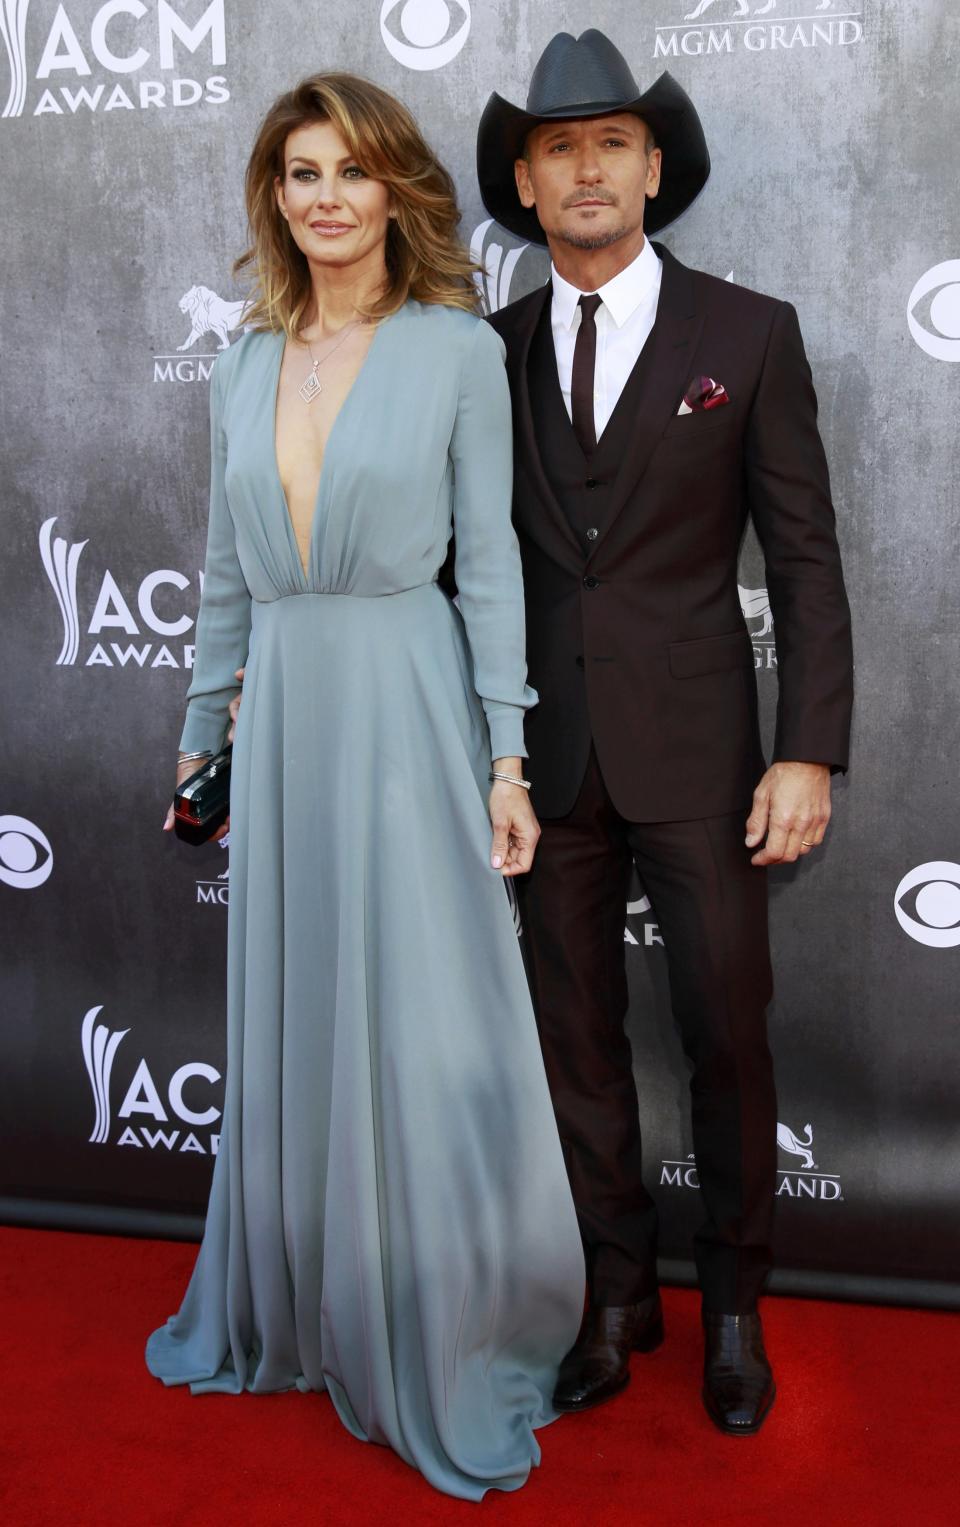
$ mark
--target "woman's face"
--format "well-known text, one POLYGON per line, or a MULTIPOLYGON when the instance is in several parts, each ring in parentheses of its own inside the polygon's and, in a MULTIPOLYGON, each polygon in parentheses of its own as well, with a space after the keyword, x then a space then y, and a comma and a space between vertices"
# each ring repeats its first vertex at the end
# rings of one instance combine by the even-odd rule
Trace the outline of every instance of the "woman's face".
POLYGON ((357 164, 336 127, 328 121, 303 124, 288 135, 284 147, 285 172, 283 179, 275 177, 275 189, 281 213, 287 218, 293 238, 312 266, 345 267, 361 262, 382 263, 390 210, 389 189, 384 183, 367 177, 357 164))

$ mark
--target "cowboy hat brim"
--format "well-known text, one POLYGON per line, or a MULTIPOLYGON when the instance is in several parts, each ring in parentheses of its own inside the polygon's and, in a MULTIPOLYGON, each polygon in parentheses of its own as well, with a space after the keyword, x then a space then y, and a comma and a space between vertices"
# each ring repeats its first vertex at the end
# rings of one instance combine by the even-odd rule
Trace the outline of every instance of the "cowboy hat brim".
POLYGON ((697 197, 710 174, 710 159, 700 119, 689 96, 666 70, 645 93, 628 102, 598 102, 563 107, 538 115, 515 106, 495 92, 490 97, 482 115, 477 139, 477 171, 482 200, 489 214, 504 228, 529 242, 545 245, 547 240, 534 209, 524 208, 517 193, 514 168, 530 130, 549 121, 583 119, 629 112, 642 118, 651 130, 664 158, 658 196, 647 199, 643 225, 647 234, 655 234, 679 217, 697 197))

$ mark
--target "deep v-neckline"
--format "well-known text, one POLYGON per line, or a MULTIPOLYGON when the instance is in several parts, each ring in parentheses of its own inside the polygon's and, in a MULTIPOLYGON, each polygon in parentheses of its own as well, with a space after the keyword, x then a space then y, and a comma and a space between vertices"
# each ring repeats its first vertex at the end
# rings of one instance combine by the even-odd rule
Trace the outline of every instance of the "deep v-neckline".
POLYGON ((280 472, 277 448, 277 418, 281 374, 287 342, 285 331, 280 330, 273 386, 273 405, 271 419, 271 455, 275 479, 286 524, 288 538, 296 564, 302 574, 305 585, 309 584, 310 572, 313 561, 315 536, 326 467, 337 426, 354 396, 369 365, 382 330, 396 314, 390 314, 378 323, 359 369, 331 423, 328 432, 313 500, 307 539, 307 562, 305 566, 301 557, 294 524, 280 472))

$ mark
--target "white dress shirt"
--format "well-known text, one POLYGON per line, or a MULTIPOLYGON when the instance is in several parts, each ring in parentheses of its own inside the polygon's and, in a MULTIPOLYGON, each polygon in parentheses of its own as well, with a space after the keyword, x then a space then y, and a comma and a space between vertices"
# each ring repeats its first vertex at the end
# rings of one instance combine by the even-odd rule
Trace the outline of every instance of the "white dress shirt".
MULTIPOLYGON (((597 334, 594 401, 595 434, 598 440, 610 419, 625 384, 654 326, 661 283, 662 263, 647 239, 638 257, 597 291, 602 300, 595 319, 597 334)), ((581 319, 580 290, 566 281, 551 265, 552 295, 551 323, 561 390, 568 415, 572 418, 571 387, 575 341, 581 319)))

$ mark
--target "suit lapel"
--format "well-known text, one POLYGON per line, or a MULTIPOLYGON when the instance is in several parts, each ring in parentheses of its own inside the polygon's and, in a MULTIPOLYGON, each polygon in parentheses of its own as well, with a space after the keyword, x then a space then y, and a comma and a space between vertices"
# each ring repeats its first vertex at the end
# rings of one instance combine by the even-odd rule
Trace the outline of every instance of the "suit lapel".
POLYGON ((534 425, 529 382, 529 360, 532 341, 545 306, 552 300, 552 285, 548 282, 525 301, 512 326, 512 382, 519 439, 526 469, 552 525, 561 535, 568 548, 575 552, 578 563, 582 562, 582 549, 564 511, 551 486, 544 469, 542 456, 534 425))
POLYGON ((594 557, 645 474, 652 453, 669 421, 675 414, 689 378, 693 355, 704 321, 704 313, 697 310, 692 273, 660 245, 654 245, 663 265, 656 320, 641 357, 643 378, 639 392, 633 400, 634 420, 614 482, 600 534, 587 561, 594 557))

